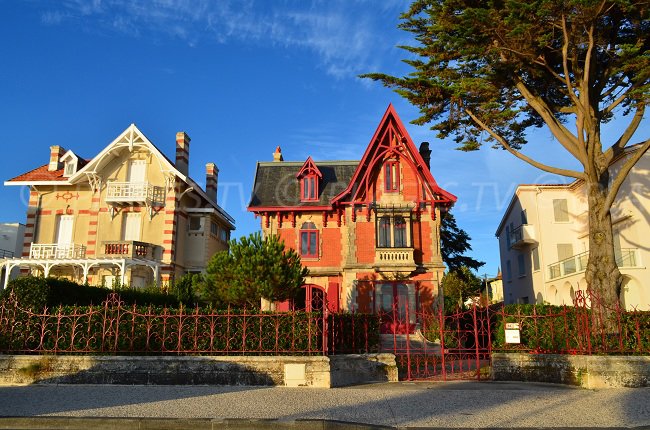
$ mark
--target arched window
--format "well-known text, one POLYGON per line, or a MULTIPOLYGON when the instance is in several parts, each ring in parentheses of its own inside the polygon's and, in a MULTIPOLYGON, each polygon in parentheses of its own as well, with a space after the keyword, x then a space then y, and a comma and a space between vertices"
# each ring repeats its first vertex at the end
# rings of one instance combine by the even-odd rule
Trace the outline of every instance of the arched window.
POLYGON ((300 253, 301 257, 308 258, 318 258, 319 254, 318 249, 318 235, 319 233, 314 223, 312 222, 306 222, 302 224, 300 231, 300 253))
POLYGON ((391 227, 391 222, 390 217, 386 216, 380 217, 378 228, 378 247, 391 247, 391 237, 390 233, 391 227))
POLYGON ((404 218, 400 216, 394 218, 393 234, 394 236, 393 246, 398 248, 402 248, 407 246, 406 233, 406 222, 404 218))

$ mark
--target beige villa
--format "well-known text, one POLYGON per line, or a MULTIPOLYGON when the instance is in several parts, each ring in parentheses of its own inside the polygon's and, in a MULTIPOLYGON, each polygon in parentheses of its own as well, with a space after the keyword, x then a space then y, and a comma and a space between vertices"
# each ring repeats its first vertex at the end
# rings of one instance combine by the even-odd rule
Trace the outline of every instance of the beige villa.
MULTIPOLYGON (((548 303, 556 305, 571 304, 576 290, 586 290, 585 271, 589 253, 587 200, 584 182, 577 180, 569 184, 533 184, 519 185, 507 209, 497 230, 503 274, 504 299, 506 303, 548 303)), ((623 276, 623 284, 620 292, 621 302, 629 309, 650 310, 650 270, 646 265, 650 260, 650 154, 646 153, 632 170, 620 190, 611 210, 617 263, 623 276)), ((631 147, 611 165, 610 170, 614 174, 622 163, 637 147, 631 147)))
POLYGON ((23 273, 62 277, 95 285, 130 285, 136 287, 167 282, 186 273, 204 271, 209 258, 216 252, 226 248, 235 221, 217 203, 218 170, 214 163, 206 163, 205 190, 189 177, 190 138, 184 131, 176 134, 176 158, 172 163, 135 125, 131 125, 92 159, 81 158, 77 153, 59 146, 50 147, 48 163, 5 182, 7 186, 28 186, 30 191, 22 254, 0 261, 7 273, 19 266, 23 273))

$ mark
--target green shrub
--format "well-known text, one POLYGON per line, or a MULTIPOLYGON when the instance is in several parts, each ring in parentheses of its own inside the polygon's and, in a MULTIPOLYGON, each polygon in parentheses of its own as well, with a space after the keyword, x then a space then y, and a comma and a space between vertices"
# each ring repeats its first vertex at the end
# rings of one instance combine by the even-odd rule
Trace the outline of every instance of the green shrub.
POLYGON ((163 293, 156 287, 142 290, 123 287, 114 290, 106 288, 83 285, 65 279, 49 277, 48 278, 27 276, 17 278, 9 282, 7 289, 0 294, 0 300, 8 297, 13 291, 20 306, 25 309, 31 309, 35 311, 42 311, 45 306, 52 308, 61 305, 66 306, 79 305, 77 306, 99 305, 105 301, 110 294, 118 292, 122 301, 129 304, 178 306, 179 302, 175 296, 163 293))
POLYGON ((340 312, 328 314, 328 331, 329 351, 335 353, 369 353, 379 351, 380 343, 380 316, 377 314, 355 313, 340 312))

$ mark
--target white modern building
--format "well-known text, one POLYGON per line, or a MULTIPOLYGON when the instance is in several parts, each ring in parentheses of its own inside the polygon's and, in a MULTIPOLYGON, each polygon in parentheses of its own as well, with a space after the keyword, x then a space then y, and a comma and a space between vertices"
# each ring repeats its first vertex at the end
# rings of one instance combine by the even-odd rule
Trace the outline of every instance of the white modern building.
MULTIPOLYGON (((25 229, 25 225, 20 223, 0 223, 0 262, 13 258, 22 254, 25 229)), ((4 267, 2 268, 0 278, 0 290, 4 284, 4 279, 6 275, 4 267)), ((14 268, 9 276, 9 280, 15 278, 19 273, 19 268, 14 268)))
MULTIPOLYGON (((585 273, 589 250, 587 197, 584 182, 577 180, 569 184, 524 184, 518 186, 496 232, 499 242, 505 303, 530 303, 571 304, 576 290, 586 290, 585 273)), ((650 260, 650 154, 646 153, 632 170, 620 190, 611 210, 617 263, 624 279, 620 294, 622 303, 629 309, 650 310, 650 271, 646 265, 650 260)), ((633 147, 615 161, 610 169, 614 175, 623 161, 637 148, 633 147)))

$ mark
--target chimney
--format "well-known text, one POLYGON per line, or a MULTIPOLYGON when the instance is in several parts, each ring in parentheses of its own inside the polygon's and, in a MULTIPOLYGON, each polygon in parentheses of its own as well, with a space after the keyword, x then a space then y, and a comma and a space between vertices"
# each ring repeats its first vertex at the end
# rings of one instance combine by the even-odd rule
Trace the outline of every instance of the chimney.
POLYGON ((189 153, 190 137, 184 132, 178 132, 176 135, 176 154, 175 165, 178 170, 183 174, 187 176, 189 175, 189 153))
POLYGON ((431 152, 432 152, 429 148, 429 142, 426 142, 426 141, 421 143, 419 148, 419 152, 425 163, 426 167, 430 170, 430 166, 431 152))
POLYGON ((63 147, 56 145, 50 147, 50 158, 48 167, 48 171, 55 171, 60 169, 63 167, 61 161, 60 162, 61 157, 65 154, 65 150, 63 147))
POLYGON ((214 163, 211 162, 206 164, 206 181, 205 190, 207 195, 217 203, 217 192, 218 176, 219 170, 214 163))
POLYGON ((280 146, 277 146, 275 151, 273 155, 273 161, 275 162, 279 162, 283 161, 283 158, 280 146))

